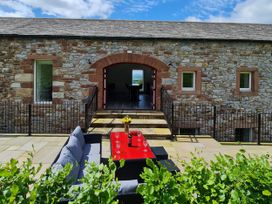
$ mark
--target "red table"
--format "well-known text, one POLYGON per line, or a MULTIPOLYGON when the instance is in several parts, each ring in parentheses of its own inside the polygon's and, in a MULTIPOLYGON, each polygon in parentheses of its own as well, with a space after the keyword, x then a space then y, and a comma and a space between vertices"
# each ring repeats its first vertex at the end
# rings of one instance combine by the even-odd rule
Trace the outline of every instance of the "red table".
POLYGON ((113 159, 114 160, 118 160, 122 159, 126 160, 137 159, 148 159, 146 158, 154 159, 155 157, 151 149, 143 135, 140 131, 132 131, 130 133, 132 136, 132 145, 128 147, 128 135, 124 132, 111 132, 110 136, 111 146, 111 155, 113 159), (137 135, 137 132, 141 133, 137 135))

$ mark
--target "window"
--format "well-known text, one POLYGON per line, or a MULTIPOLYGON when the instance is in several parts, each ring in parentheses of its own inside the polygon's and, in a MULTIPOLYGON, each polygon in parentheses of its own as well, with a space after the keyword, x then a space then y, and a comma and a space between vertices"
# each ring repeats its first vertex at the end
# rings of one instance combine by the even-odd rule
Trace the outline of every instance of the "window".
POLYGON ((199 128, 180 128, 179 130, 179 134, 182 135, 194 135, 199 134, 200 130, 199 128))
POLYGON ((251 91, 251 83, 252 85, 251 76, 251 72, 240 72, 240 91, 251 91))
POLYGON ((258 68, 254 68, 240 67, 242 68, 238 68, 236 74, 236 87, 235 94, 238 96, 255 96, 258 94, 259 80, 258 68))
POLYGON ((201 74, 202 76, 201 68, 189 67, 180 67, 182 66, 178 67, 178 90, 180 95, 184 94, 187 95, 201 95, 201 74))
POLYGON ((35 85, 34 96, 35 102, 48 102, 52 101, 52 86, 53 70, 52 61, 40 60, 35 62, 35 72, 34 74, 35 78, 34 87, 35 85))
POLYGON ((144 74, 143 70, 132 70, 132 85, 142 85, 140 91, 143 91, 144 89, 143 85, 144 81, 144 74))
POLYGON ((195 91, 195 72, 183 72, 182 77, 182 90, 187 91, 195 91))
POLYGON ((244 142, 252 142, 252 129, 250 128, 236 128, 235 131, 235 141, 244 142))

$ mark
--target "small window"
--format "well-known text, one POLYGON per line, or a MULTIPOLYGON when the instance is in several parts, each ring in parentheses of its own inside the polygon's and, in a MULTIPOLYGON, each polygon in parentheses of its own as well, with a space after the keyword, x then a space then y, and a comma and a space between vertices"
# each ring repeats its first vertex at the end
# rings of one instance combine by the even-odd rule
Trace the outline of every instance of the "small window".
POLYGON ((187 91, 195 91, 195 72, 183 72, 182 77, 182 90, 187 91))
POLYGON ((51 102, 52 100, 52 82, 53 74, 52 61, 36 61, 35 72, 35 102, 51 102))
POLYGON ((143 85, 144 83, 144 71, 142 70, 132 70, 132 85, 141 85, 140 91, 143 91, 144 89, 143 85))
POLYGON ((241 72, 240 75, 240 91, 251 91, 251 83, 252 85, 251 78, 251 72, 241 72))
POLYGON ((235 141, 244 142, 252 142, 252 129, 250 128, 236 128, 235 131, 235 141))
POLYGON ((197 128, 180 128, 179 131, 180 135, 197 135, 195 134, 199 133, 199 129, 197 128))

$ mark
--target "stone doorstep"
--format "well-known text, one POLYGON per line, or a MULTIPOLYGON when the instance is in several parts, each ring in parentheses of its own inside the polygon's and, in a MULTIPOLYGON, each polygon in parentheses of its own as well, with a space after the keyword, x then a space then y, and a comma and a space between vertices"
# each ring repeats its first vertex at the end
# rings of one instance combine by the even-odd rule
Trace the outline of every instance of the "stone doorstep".
MULTIPOLYGON (((169 129, 167 128, 130 128, 130 131, 138 130, 142 131, 143 134, 146 138, 151 139, 151 138, 158 139, 168 139, 171 137, 171 133, 169 129)), ((117 131, 124 131, 124 128, 111 128, 107 127, 101 128, 92 128, 92 127, 88 129, 88 133, 96 133, 103 134, 107 135, 107 137, 109 136, 110 132, 117 131)))
MULTIPOLYGON (((132 124, 167 124, 167 122, 165 120, 161 119, 132 119, 131 125, 132 124)), ((95 118, 97 119, 93 119, 92 122, 94 124, 122 124, 122 123, 121 119, 111 118, 95 118)))

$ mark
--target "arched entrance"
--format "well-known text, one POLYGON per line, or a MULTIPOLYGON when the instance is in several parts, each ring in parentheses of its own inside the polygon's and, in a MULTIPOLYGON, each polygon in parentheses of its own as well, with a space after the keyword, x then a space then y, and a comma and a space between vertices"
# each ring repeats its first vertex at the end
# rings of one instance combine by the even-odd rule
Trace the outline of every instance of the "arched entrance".
POLYGON ((156 70, 147 66, 143 65, 127 63, 120 64, 115 64, 105 68, 103 72, 104 72, 103 95, 103 109, 120 110, 136 109, 141 110, 155 110, 156 106, 156 70))
POLYGON ((153 57, 146 55, 135 54, 129 53, 122 53, 110 55, 99 60, 90 66, 94 70, 92 74, 90 74, 90 81, 97 82, 98 88, 98 105, 99 109, 103 109, 107 107, 107 79, 107 70, 112 69, 119 66, 116 65, 127 64, 141 66, 145 67, 147 69, 153 70, 153 74, 151 75, 155 77, 154 82, 156 83, 151 85, 155 89, 152 97, 154 97, 155 105, 151 109, 160 109, 160 89, 162 81, 162 78, 166 78, 169 77, 169 69, 167 65, 161 61, 153 57))

